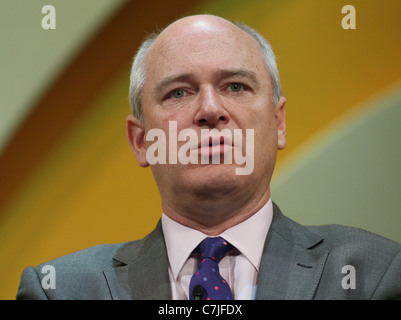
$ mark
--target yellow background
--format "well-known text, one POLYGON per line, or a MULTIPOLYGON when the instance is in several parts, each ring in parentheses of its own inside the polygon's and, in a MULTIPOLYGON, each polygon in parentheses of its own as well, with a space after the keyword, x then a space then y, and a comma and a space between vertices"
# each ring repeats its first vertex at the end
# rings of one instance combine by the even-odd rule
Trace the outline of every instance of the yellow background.
MULTIPOLYGON (((285 208, 284 213, 301 222, 314 223, 334 222, 362 227, 400 242, 400 201, 396 190, 400 190, 399 165, 394 164, 394 159, 399 159, 400 135, 396 128, 400 114, 393 106, 400 105, 401 55, 401 1, 389 0, 340 1, 334 0, 256 1, 210 0, 193 6, 186 4, 187 13, 212 13, 234 20, 239 20, 258 30, 268 39, 276 53, 284 94, 288 100, 286 107, 288 144, 286 150, 280 153, 273 185, 273 200, 280 198, 279 205, 285 208), (373 165, 360 173, 360 179, 372 174, 372 187, 377 176, 397 177, 392 180, 380 181, 386 187, 374 192, 375 202, 386 199, 375 212, 358 211, 341 212, 338 219, 327 210, 310 212, 307 201, 299 205, 308 189, 313 190, 316 179, 297 179, 297 174, 306 168, 299 165, 312 159, 316 165, 308 169, 308 175, 318 174, 323 184, 346 173, 346 165, 333 171, 324 170, 331 162, 348 163, 344 159, 361 156, 357 145, 350 145, 346 154, 334 154, 333 158, 322 160, 327 152, 318 153, 335 140, 336 146, 347 146, 349 132, 367 133, 365 123, 374 123, 379 133, 391 119, 394 129, 385 141, 379 141, 375 144, 365 140, 366 146, 385 145, 385 150, 396 150, 389 165, 379 152, 369 152, 373 165), (352 3, 356 9, 356 30, 345 30, 341 27, 342 7, 352 3), (376 112, 382 109, 395 111, 391 114, 376 112)), ((99 88, 97 95, 71 129, 60 138, 56 146, 34 169, 0 213, 0 271, 3 277, 0 293, 1 299, 14 299, 22 271, 26 266, 38 264, 59 256, 97 244, 128 241, 141 238, 153 229, 161 213, 159 196, 149 168, 140 168, 126 140, 125 131, 125 119, 129 112, 127 95, 130 60, 126 60, 124 67, 109 82, 108 88, 99 88)), ((329 200, 331 209, 341 202, 369 202, 373 196, 366 194, 370 187, 365 184, 348 192, 347 186, 359 182, 358 177, 347 175, 353 182, 336 189, 329 200)), ((158 2, 151 2, 142 15, 151 15, 158 2)), ((62 8, 55 3, 58 15, 62 16, 62 8)), ((75 21, 64 18, 62 22, 73 25, 75 21)), ((89 42, 94 30, 83 42, 89 42)), ((86 50, 82 44, 75 50, 86 50)), ((321 208, 328 206, 327 202, 320 204, 321 208)), ((311 196, 311 202, 320 203, 311 196)), ((53 119, 46 119, 44 126, 53 119)), ((97 32, 103 32, 98 24, 97 32)), ((143 34, 152 30, 143 29, 143 34)), ((102 69, 102 60, 97 66, 102 69)), ((71 0, 71 6, 78 4, 71 0)), ((2 109, 0 115, 8 112, 2 109)), ((106 47, 101 50, 113 50, 106 47)))

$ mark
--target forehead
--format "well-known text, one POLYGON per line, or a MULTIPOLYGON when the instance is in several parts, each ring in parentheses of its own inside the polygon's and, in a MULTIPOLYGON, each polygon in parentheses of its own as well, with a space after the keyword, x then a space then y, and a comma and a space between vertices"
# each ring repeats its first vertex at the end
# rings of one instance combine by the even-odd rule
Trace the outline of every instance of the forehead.
POLYGON ((211 21, 199 19, 174 24, 164 30, 158 37, 149 50, 145 58, 144 64, 147 82, 158 81, 160 78, 172 76, 176 74, 200 71, 205 75, 208 70, 231 69, 247 69, 262 77, 268 75, 267 69, 264 62, 261 49, 258 43, 248 34, 234 25, 227 21, 211 21))

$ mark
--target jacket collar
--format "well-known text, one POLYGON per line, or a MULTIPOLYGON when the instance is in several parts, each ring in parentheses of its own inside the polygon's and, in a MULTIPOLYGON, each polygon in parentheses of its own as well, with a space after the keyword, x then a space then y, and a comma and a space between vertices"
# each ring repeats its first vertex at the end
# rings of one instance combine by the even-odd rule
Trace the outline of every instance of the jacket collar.
POLYGON ((295 300, 304 299, 312 299, 316 290, 328 255, 328 251, 321 248, 323 238, 284 216, 278 207, 274 203, 273 208, 273 218, 272 225, 266 239, 264 252, 259 272, 258 286, 256 298, 261 300, 272 299, 291 299, 295 300))
POLYGON ((160 221, 159 221, 154 231, 143 239, 139 241, 130 242, 121 247, 113 258, 113 269, 105 273, 113 299, 156 300, 167 300, 171 299, 171 294, 168 270, 168 258, 160 221))
MULTIPOLYGON (((256 298, 261 300, 272 299, 312 299, 318 284, 329 252, 321 248, 323 238, 288 218, 283 215, 278 207, 273 202, 273 221, 265 242, 264 250, 259 271, 258 287, 256 298)), ((165 300, 171 299, 171 292, 168 271, 168 258, 160 220, 154 231, 142 240, 127 243, 121 247, 113 258, 113 269, 104 271, 113 299, 142 299, 165 300)))

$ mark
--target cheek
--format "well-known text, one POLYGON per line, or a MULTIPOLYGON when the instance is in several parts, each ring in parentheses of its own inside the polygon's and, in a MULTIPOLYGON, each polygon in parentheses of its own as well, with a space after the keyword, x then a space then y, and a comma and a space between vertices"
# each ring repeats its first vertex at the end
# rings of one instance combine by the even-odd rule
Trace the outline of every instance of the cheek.
POLYGON ((159 145, 165 147, 167 157, 169 153, 170 137, 172 138, 175 144, 179 145, 185 143, 181 141, 177 141, 177 138, 180 132, 184 129, 190 128, 192 123, 191 119, 183 117, 180 115, 176 115, 164 112, 155 112, 151 115, 147 115, 145 118, 145 131, 146 129, 145 142, 146 146, 148 147, 153 144, 157 141, 159 145), (149 139, 146 137, 150 137, 155 135, 158 137, 154 140, 149 139))
POLYGON ((262 161, 269 160, 275 156, 277 152, 278 142, 278 135, 274 116, 273 112, 269 113, 266 112, 264 115, 259 115, 257 122, 255 126, 255 161, 262 161))
POLYGON ((251 125, 248 127, 266 126, 269 120, 270 119, 274 118, 274 108, 271 97, 264 89, 263 91, 253 96, 248 97, 248 101, 241 101, 234 109, 238 115, 238 119, 241 120, 246 121, 246 123, 251 125))

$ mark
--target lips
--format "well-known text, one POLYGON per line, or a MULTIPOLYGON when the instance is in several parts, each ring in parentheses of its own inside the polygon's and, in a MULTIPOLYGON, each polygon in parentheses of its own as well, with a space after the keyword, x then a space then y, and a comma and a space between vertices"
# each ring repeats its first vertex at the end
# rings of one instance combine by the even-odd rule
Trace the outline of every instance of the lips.
POLYGON ((220 154, 224 154, 225 152, 230 151, 234 147, 232 138, 228 136, 223 136, 217 135, 219 136, 208 136, 204 138, 200 141, 195 149, 197 150, 199 155, 206 156, 215 156, 220 154))
POLYGON ((232 138, 228 136, 222 136, 218 135, 220 136, 209 136, 200 141, 198 145, 198 148, 207 147, 211 147, 219 145, 224 145, 233 146, 232 138))

